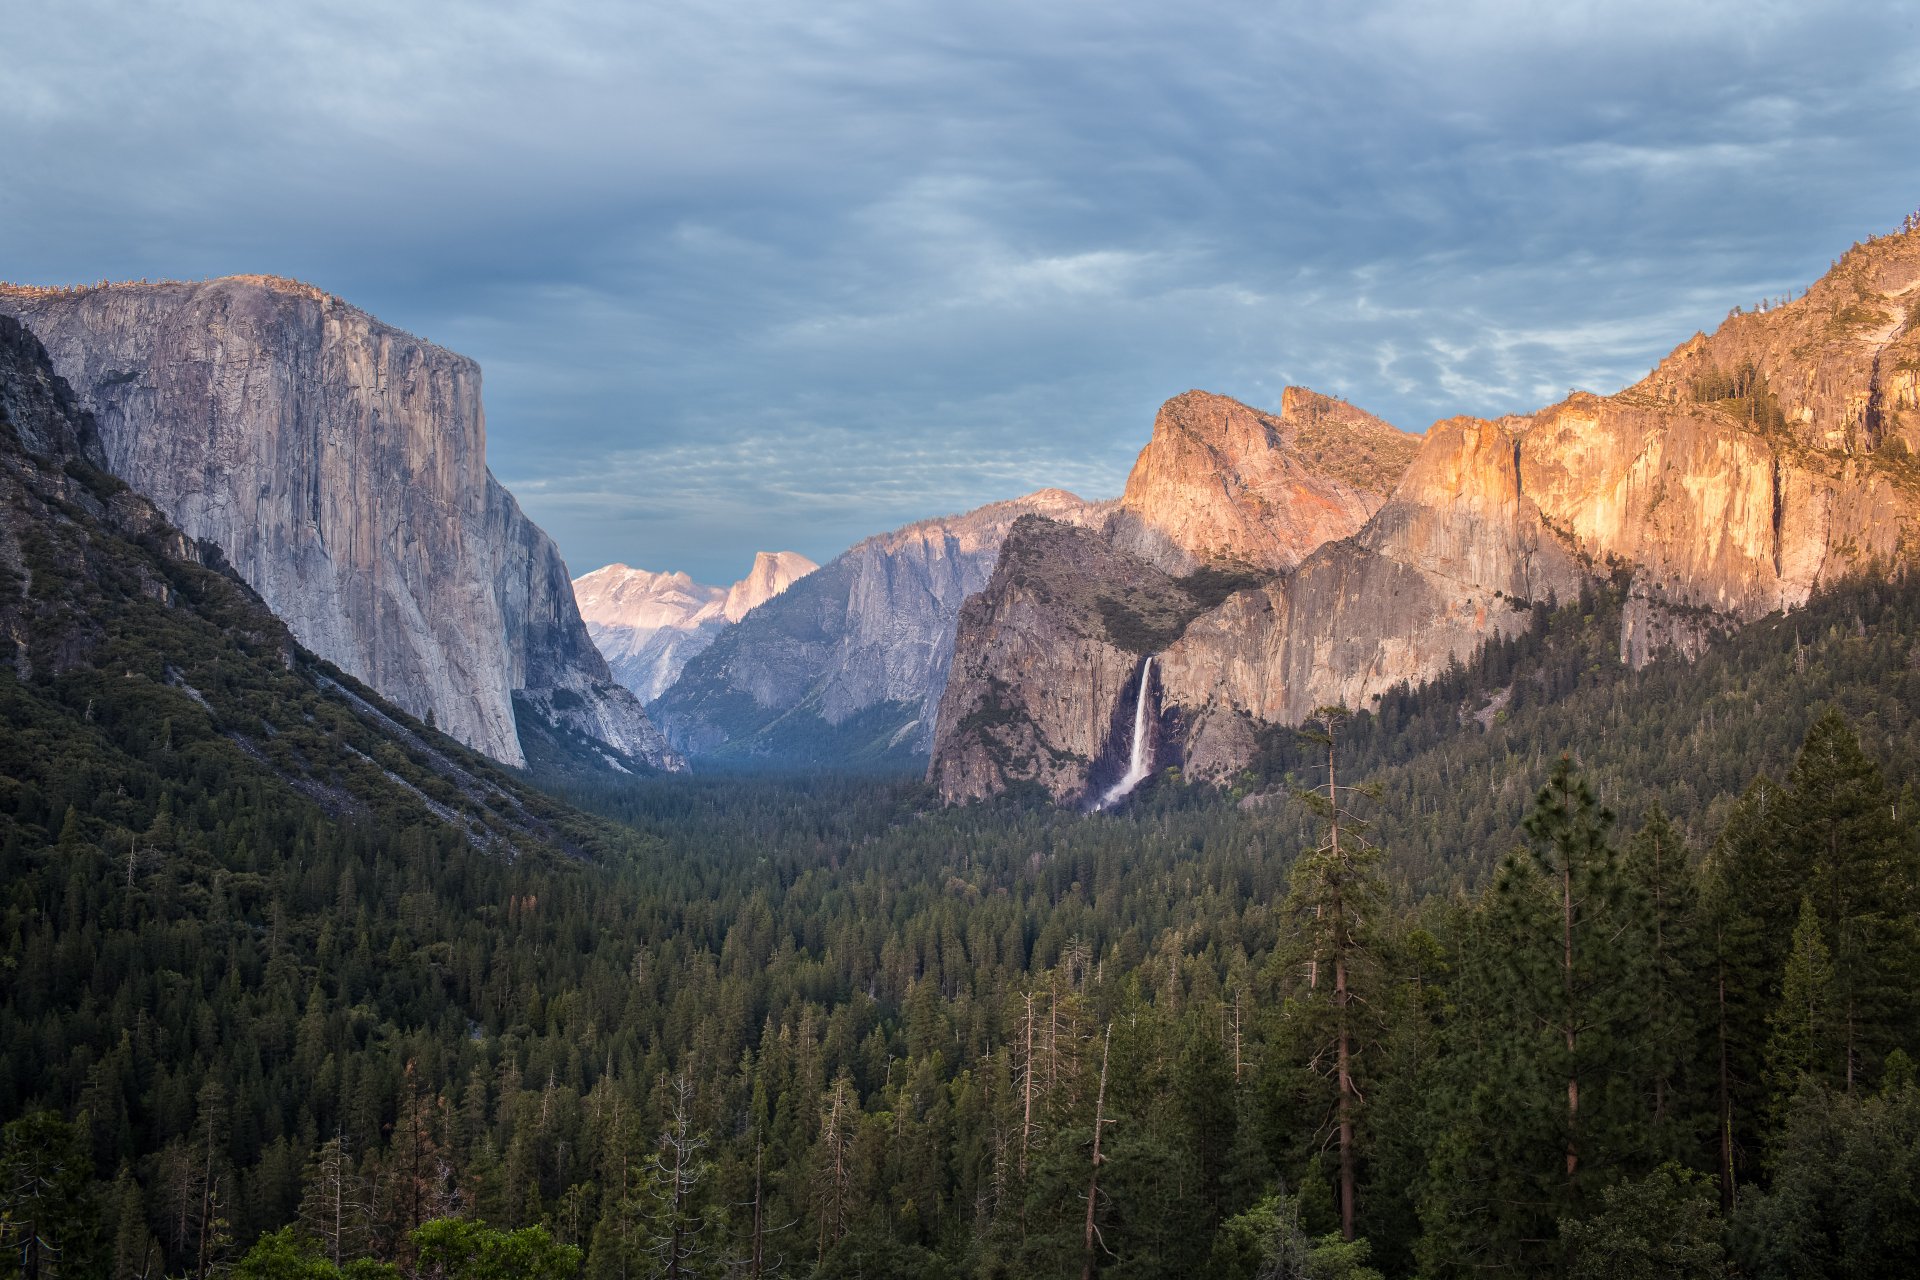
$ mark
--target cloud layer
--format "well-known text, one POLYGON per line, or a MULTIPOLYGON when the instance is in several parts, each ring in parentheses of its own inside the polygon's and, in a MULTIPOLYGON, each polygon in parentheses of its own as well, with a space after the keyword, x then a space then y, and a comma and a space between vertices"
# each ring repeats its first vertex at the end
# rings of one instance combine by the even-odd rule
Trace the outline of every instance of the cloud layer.
POLYGON ((582 571, 615 559, 726 582, 761 548, 794 548, 822 561, 865 533, 1052 484, 1100 497, 1116 492, 1162 398, 1196 385, 1271 406, 1289 381, 1339 394, 1414 430, 1443 415, 1528 410, 1577 386, 1612 391, 1730 307, 1803 286, 1855 238, 1889 229, 1920 202, 1920 25, 1914 5, 1401 3, 1347 5, 761 3, 378 4, 357 0, 293 7, 193 0, 147 6, 67 0, 10 27, 0 78, 0 277, 41 282, 263 271, 302 277, 483 362, 494 468, 582 571))

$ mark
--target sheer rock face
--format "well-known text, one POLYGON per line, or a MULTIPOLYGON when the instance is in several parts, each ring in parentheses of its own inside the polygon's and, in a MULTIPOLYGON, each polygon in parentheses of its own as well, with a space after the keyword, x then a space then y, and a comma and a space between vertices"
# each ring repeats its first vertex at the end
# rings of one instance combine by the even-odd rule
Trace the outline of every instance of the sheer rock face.
POLYGON ((748 575, 727 588, 698 583, 682 572, 651 572, 615 563, 574 580, 573 593, 592 638, 606 659, 615 678, 647 703, 657 699, 677 678, 692 657, 708 648, 723 630, 819 566, 795 552, 759 552, 748 575))
POLYGON ((578 615, 560 553, 486 470, 480 371, 473 361, 414 338, 306 285, 263 277, 236 277, 204 283, 112 285, 78 290, 0 289, 0 308, 31 327, 98 423, 109 467, 159 506, 188 536, 212 541, 304 645, 453 736, 507 764, 524 764, 513 699, 631 759, 671 768, 679 763, 630 693, 613 682, 578 615))
POLYGON ((1290 569, 1318 545, 1355 533, 1380 506, 1418 449, 1419 440, 1344 402, 1290 386, 1277 418, 1223 396, 1193 390, 1169 400, 1158 412, 1151 439, 1137 459, 1108 532, 1116 547, 1174 574, 1186 573, 1208 562, 1232 562, 1269 570, 1290 569))
MULTIPOLYGON (((1242 767, 1254 751, 1256 725, 1296 723, 1326 702, 1361 707, 1394 683, 1426 681, 1491 637, 1526 626, 1528 603, 1566 597, 1616 569, 1631 574, 1619 656, 1638 666, 1665 649, 1695 655, 1712 635, 1805 599, 1822 582, 1910 557, 1920 529, 1920 230, 1858 246, 1801 299, 1770 310, 1736 314, 1712 337, 1695 335, 1637 385, 1609 398, 1580 394, 1533 415, 1490 422, 1461 417, 1435 425, 1386 502, 1350 537, 1329 538, 1286 570, 1194 616, 1154 663, 1165 763, 1183 763, 1188 776, 1221 776, 1242 767)), ((1090 659, 1078 682, 1069 662, 1044 672, 1045 694, 1030 690, 1016 659, 1032 648, 1006 631, 1027 630, 1045 644, 1086 642, 1050 607, 1001 574, 965 613, 947 704, 1006 706, 1007 711, 944 732, 929 773, 949 800, 985 795, 1031 777, 1065 802, 1085 793, 1088 767, 1075 765, 1085 722, 1111 721, 1124 692, 1090 659), (985 770, 994 748, 979 738, 1020 744, 985 770)), ((1189 516, 1183 529, 1236 529, 1234 547, 1261 546, 1233 479, 1184 478, 1181 493, 1209 495, 1215 512, 1189 516)), ((1160 541, 1133 536, 1116 520, 1114 541, 1131 566, 1101 570, 1125 582, 1149 561, 1185 567, 1160 541)), ((1192 465, 1239 471, 1245 449, 1193 450, 1181 445, 1192 465)), ((1315 526, 1291 515, 1272 523, 1282 534, 1315 526)))
POLYGON ((782 593, 795 582, 819 568, 812 560, 793 552, 758 552, 749 573, 730 587, 723 602, 722 615, 728 623, 737 623, 749 612, 782 593))
POLYGON ((1021 515, 1036 513, 1073 521, 1104 520, 1111 509, 1059 490, 1046 490, 956 516, 923 521, 865 540, 748 614, 694 659, 653 707, 674 743, 687 752, 757 756, 780 752, 771 733, 793 731, 800 722, 835 728, 864 713, 881 714, 887 723, 874 726, 882 747, 905 754, 924 754, 932 742, 935 713, 952 659, 955 624, 963 601, 985 585, 1009 530, 1021 515))
POLYGON ((994 794, 1016 780, 1036 781, 1060 802, 1086 803, 1124 772, 1131 741, 1132 710, 1145 654, 1162 634, 1177 634, 1200 609, 1190 593, 1159 567, 1114 547, 1096 531, 1029 515, 1013 525, 988 588, 966 600, 958 621, 953 669, 940 703, 929 777, 946 796, 994 794))

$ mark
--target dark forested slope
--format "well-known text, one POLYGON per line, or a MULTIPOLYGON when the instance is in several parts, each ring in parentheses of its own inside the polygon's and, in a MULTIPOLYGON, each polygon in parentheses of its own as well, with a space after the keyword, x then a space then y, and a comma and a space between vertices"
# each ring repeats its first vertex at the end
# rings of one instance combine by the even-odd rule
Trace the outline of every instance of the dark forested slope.
MULTIPOLYGON (((85 1107, 95 1169, 145 1178, 155 1228, 164 1180, 160 1155, 184 1141, 208 1098, 221 1098, 225 1139, 251 1159, 332 1116, 311 1099, 336 1096, 342 1074, 403 1068, 402 1029, 464 1037, 471 1026, 501 1024, 520 995, 503 950, 530 964, 533 950, 586 952, 582 937, 555 938, 519 904, 590 902, 581 855, 627 857, 641 842, 565 808, 403 714, 299 647, 255 595, 222 567, 217 549, 187 540, 102 467, 92 429, 26 329, 0 317, 0 919, 0 1112, 10 1117, 41 1103, 85 1107)), ((201 1171, 223 1181, 193 1225, 217 1212, 231 1225, 276 1221, 289 1206, 242 1193, 241 1178, 201 1171)), ((189 1224, 175 1216, 176 1251, 189 1224)))

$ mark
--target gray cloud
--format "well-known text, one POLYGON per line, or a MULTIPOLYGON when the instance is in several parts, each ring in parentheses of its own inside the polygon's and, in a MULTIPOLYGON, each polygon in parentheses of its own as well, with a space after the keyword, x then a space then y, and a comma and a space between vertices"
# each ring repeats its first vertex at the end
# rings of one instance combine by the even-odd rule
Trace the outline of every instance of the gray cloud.
POLYGON ((1912 121, 1920 116, 1920 33, 1913 4, 1389 3, 1359 5, 748 3, 380 4, 356 0, 292 7, 191 0, 162 5, 46 0, 8 22, 10 54, 0 65, 0 276, 41 281, 271 271, 305 278, 484 363, 493 466, 582 570, 614 558, 726 580, 760 547, 793 547, 819 558, 889 525, 1057 483, 1098 497, 1116 492, 1162 398, 1197 385, 1271 405, 1288 381, 1336 392, 1416 430, 1442 415, 1524 411, 1578 386, 1611 391, 1732 306, 1803 286, 1853 239, 1891 227, 1920 200, 1912 121))

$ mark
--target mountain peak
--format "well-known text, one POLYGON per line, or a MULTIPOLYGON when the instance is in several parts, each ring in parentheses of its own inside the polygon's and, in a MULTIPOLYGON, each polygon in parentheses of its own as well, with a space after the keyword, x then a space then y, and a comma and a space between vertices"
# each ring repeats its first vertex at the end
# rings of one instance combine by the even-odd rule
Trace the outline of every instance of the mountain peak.
POLYGON ((1183 573, 1210 561, 1237 562, 1272 570, 1288 569, 1321 543, 1351 535, 1377 510, 1417 451, 1418 439, 1347 403, 1300 387, 1284 390, 1280 414, 1271 414, 1222 395, 1194 389, 1165 401, 1156 416, 1152 437, 1137 459, 1110 530, 1116 544, 1170 572, 1183 573))
POLYGON ((746 576, 732 585, 727 594, 722 613, 728 622, 737 622, 750 611, 783 592, 795 582, 820 567, 807 557, 791 551, 767 552, 757 552, 752 568, 746 576))
POLYGON ((1749 308, 1735 308, 1711 335, 1695 334, 1620 398, 1671 405, 1714 405, 1759 432, 1789 437, 1800 447, 1842 457, 1874 454, 1898 441, 1897 454, 1920 454, 1920 228, 1857 243, 1800 296, 1764 300, 1749 308))

